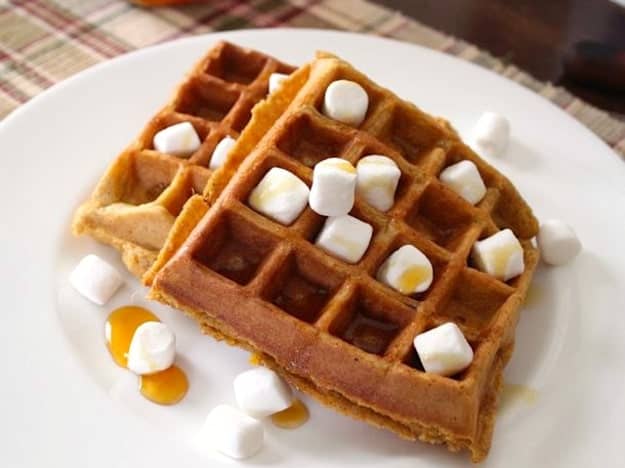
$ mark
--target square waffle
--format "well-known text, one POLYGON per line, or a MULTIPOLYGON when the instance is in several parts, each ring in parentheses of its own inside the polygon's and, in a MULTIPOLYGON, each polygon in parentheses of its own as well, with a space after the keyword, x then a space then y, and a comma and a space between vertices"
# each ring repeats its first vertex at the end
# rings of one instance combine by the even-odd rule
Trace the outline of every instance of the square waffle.
MULTIPOLYGON (((175 91, 171 99, 148 123, 136 140, 118 156, 99 182, 90 198, 78 208, 73 221, 74 234, 87 234, 118 249, 127 268, 136 276, 142 276, 154 262, 185 202, 195 193, 202 193, 213 172, 207 167, 217 143, 225 136, 237 137, 250 120, 252 107, 267 95, 269 78, 272 73, 291 73, 294 68, 264 54, 225 42, 219 42, 198 62, 175 91), (191 122, 202 141, 201 147, 186 159, 160 153, 153 149, 152 141, 155 134, 164 128, 182 122, 191 122)), ((196 210, 201 205, 196 202, 196 210)))
POLYGON ((150 296, 185 311, 199 322, 204 332, 257 353, 264 364, 276 370, 299 389, 343 413, 390 430, 405 438, 445 444, 452 451, 468 449, 474 462, 488 455, 504 367, 511 355, 520 308, 539 257, 530 240, 537 233, 537 221, 510 181, 476 155, 444 120, 434 118, 376 84, 341 59, 321 53, 312 63, 297 71, 273 97, 255 107, 255 117, 279 115, 251 152, 245 145, 246 132, 255 133, 254 120, 230 154, 228 162, 207 187, 207 198, 217 198, 179 250, 155 277, 150 296), (291 226, 283 226, 253 210, 246 201, 254 188, 271 167, 282 167, 311 185, 313 165, 326 157, 339 156, 354 164, 366 154, 382 154, 394 159, 402 172, 393 208, 383 214, 358 197, 350 214, 374 226, 373 238, 363 258, 353 266, 329 255, 313 244, 326 218, 306 208, 291 226), (473 363, 457 375, 446 377, 425 373, 412 344, 416 335, 448 321, 458 324, 475 352, 473 363), (392 251, 405 244, 412 244, 424 252, 434 266, 434 281, 428 291, 407 297, 375 280, 376 271, 392 251), (469 254, 474 243, 504 228, 512 229, 524 248, 525 272, 505 283, 475 269, 469 254), (367 117, 357 129, 325 117, 320 111, 326 87, 337 78, 358 82, 370 96, 367 117), (440 171, 464 158, 475 162, 487 187, 486 197, 474 207, 437 180, 440 171), (294 93, 285 112, 272 110, 283 93, 294 93))

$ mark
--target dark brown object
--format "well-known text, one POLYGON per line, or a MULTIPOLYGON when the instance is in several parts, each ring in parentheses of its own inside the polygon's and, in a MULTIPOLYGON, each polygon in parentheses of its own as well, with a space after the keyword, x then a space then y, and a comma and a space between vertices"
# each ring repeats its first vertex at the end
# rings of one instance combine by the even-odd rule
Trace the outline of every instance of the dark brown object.
POLYGON ((549 81, 565 86, 573 93, 606 110, 625 114, 625 93, 608 91, 590 82, 574 82, 564 77, 563 57, 579 42, 589 40, 625 50, 625 8, 607 0, 387 0, 374 0, 378 3, 397 10, 427 25, 472 43, 496 56, 507 60, 541 80, 549 81))
POLYGON ((615 91, 625 91, 625 49, 621 49, 590 41, 584 41, 578 44, 564 57, 564 63, 565 77, 582 85, 589 84, 615 91))

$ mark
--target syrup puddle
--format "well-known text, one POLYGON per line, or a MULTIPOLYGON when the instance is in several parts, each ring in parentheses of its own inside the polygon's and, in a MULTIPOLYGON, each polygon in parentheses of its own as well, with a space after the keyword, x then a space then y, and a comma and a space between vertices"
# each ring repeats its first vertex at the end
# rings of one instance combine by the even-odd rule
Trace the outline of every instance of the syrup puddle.
MULTIPOLYGON (((296 398, 290 407, 284 410, 274 414, 270 417, 273 424, 282 429, 295 429, 301 426, 307 422, 310 416, 309 410, 308 409, 304 402, 296 398)), ((258 366, 262 364, 262 357, 256 353, 251 353, 248 360, 249 363, 254 366, 258 366)))
POLYGON ((532 307, 538 304, 541 300, 543 293, 542 289, 536 284, 531 284, 527 293, 524 303, 524 307, 532 307))
POLYGON ((271 418, 272 423, 276 426, 283 429, 294 429, 299 427, 308 421, 309 417, 309 411, 305 404, 300 399, 295 399, 292 405, 288 408, 272 415, 271 418))
POLYGON ((525 385, 515 384, 510 384, 506 383, 503 387, 499 408, 502 410, 521 404, 528 406, 532 406, 537 403, 539 395, 538 391, 525 385))
MULTIPOLYGON (((125 306, 112 311, 105 324, 105 335, 108 349, 113 359, 120 367, 127 368, 127 355, 135 330, 142 324, 149 321, 160 321, 156 315, 146 309, 135 306, 125 306)), ((171 405, 180 401, 188 391, 189 384, 185 372, 177 366, 174 365, 167 369, 150 375, 139 376, 139 388, 142 395, 152 402, 163 405, 171 405)))

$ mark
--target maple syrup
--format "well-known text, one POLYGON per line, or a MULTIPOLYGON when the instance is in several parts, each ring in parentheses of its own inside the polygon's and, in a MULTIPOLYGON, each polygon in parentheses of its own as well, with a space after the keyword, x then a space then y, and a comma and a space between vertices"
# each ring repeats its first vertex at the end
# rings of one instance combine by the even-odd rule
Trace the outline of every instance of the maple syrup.
POLYGON ((399 279, 399 291, 403 294, 411 294, 416 288, 419 285, 429 278, 431 270, 424 266, 417 265, 409 268, 403 272, 399 279))
POLYGON ((127 368, 127 355, 133 335, 138 327, 142 324, 149 321, 160 321, 157 316, 142 307, 134 306, 125 306, 112 311, 108 318, 105 325, 107 346, 115 362, 123 368, 127 368))
POLYGON ((294 429, 299 427, 305 423, 309 418, 309 411, 305 404, 297 398, 290 407, 271 416, 272 423, 276 426, 283 429, 294 429))
POLYGON ((250 197, 250 204, 254 207, 258 207, 265 206, 284 194, 297 188, 298 182, 291 178, 278 181, 267 182, 268 179, 265 179, 263 184, 258 186, 252 193, 250 197))
POLYGON ((519 246, 513 244, 509 245, 502 246, 497 249, 493 252, 493 264, 494 274, 496 277, 503 278, 507 270, 509 261, 512 257, 520 248, 519 246))
POLYGON ((189 385, 187 377, 183 370, 175 365, 154 374, 140 376, 140 391, 143 396, 152 402, 163 405, 171 405, 177 403, 184 397, 188 390, 189 385))
POLYGON ((519 402, 528 405, 534 405, 538 399, 538 391, 525 385, 515 384, 510 384, 506 383, 503 387, 501 398, 500 409, 519 402))
POLYGON ((388 322, 379 320, 369 316, 357 310, 356 315, 341 337, 346 341, 360 348, 365 351, 373 354, 382 355, 399 330, 398 325, 388 322))
POLYGON ((246 284, 252 279, 262 260, 262 255, 235 239, 232 239, 221 246, 215 257, 209 260, 207 264, 210 268, 222 275, 242 285, 246 284))
POLYGON ((257 353, 251 353, 248 360, 249 364, 254 365, 252 366, 257 366, 261 365, 262 361, 262 360, 261 356, 257 353))
POLYGON ((287 281, 274 301, 275 304, 297 318, 308 323, 314 323, 318 318, 323 308, 328 301, 329 293, 327 289, 312 283, 308 281, 299 275, 292 275, 287 281))
MULTIPOLYGON (((123 368, 127 368, 127 354, 135 331, 141 324, 151 321, 160 321, 158 317, 146 309, 136 306, 124 306, 113 311, 106 320, 105 331, 107 346, 114 361, 123 368)), ((167 369, 153 374, 140 376, 140 391, 143 396, 156 403, 166 405, 175 404, 185 396, 189 386, 188 380, 183 370, 174 365, 167 369)))
POLYGON ((541 301, 541 297, 543 293, 542 289, 537 284, 532 284, 529 289, 526 296, 524 303, 524 307, 532 307, 536 305, 541 301))

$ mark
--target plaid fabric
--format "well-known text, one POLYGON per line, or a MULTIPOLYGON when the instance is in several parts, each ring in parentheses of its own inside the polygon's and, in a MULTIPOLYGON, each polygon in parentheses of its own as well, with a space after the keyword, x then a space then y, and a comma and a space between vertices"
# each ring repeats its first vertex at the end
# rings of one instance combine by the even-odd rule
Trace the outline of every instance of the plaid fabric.
POLYGON ((141 8, 122 0, 0 0, 0 118, 48 87, 98 62, 138 48, 186 36, 218 30, 283 26, 328 28, 376 34, 422 45, 465 59, 495 71, 527 87, 549 99, 587 126, 621 155, 625 157, 625 123, 578 99, 565 90, 537 80, 515 67, 499 60, 467 43, 441 33, 402 15, 364 0, 213 0, 175 8, 141 8))

